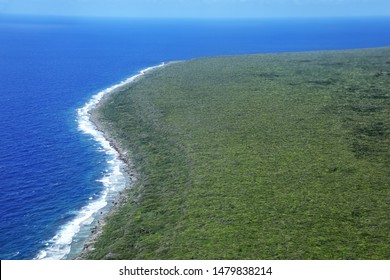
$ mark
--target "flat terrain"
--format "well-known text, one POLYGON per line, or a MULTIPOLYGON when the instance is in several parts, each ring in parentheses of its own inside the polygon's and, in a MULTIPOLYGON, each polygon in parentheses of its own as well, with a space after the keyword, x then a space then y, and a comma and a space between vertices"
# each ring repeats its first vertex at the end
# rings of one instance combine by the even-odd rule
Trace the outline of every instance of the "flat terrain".
POLYGON ((360 50, 274 54, 204 58, 171 64, 165 68, 151 72, 134 84, 125 87, 108 97, 94 113, 103 128, 108 131, 135 166, 138 181, 127 193, 126 202, 108 219, 102 235, 86 258, 133 259, 390 259, 390 48, 360 50))

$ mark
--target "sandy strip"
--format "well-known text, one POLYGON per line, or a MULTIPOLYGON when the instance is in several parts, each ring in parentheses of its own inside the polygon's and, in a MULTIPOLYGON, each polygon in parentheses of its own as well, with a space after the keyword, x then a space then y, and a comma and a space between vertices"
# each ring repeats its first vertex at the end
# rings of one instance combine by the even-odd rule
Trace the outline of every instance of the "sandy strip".
MULTIPOLYGON (((87 109, 90 123, 93 124, 94 129, 100 133, 102 133, 106 141, 108 141, 110 146, 115 150, 117 159, 123 162, 125 166, 125 171, 130 179, 127 188, 131 187, 136 182, 137 178, 132 162, 128 158, 128 152, 112 137, 108 127, 98 121, 97 114, 95 109, 102 105, 110 93, 112 93, 118 89, 128 85, 137 81, 148 73, 157 69, 165 67, 175 62, 164 63, 164 62, 159 65, 143 69, 137 74, 116 85, 113 86, 93 96, 87 104, 83 108, 87 109)), ((111 204, 112 205, 107 213, 100 217, 96 224, 91 230, 91 234, 85 242, 83 249, 77 258, 78 259, 83 259, 90 251, 94 250, 94 244, 101 234, 107 218, 121 206, 126 202, 125 188, 111 204)))

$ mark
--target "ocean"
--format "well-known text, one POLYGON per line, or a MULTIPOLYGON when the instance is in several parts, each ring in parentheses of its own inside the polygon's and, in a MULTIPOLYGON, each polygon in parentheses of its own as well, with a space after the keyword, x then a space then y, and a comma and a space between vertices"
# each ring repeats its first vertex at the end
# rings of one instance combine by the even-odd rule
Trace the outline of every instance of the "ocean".
POLYGON ((0 259, 73 259, 79 254, 98 217, 108 210, 117 194, 132 181, 123 172, 123 164, 100 133, 89 123, 87 111, 96 101, 96 96, 136 74, 142 69, 169 61, 189 59, 206 56, 305 51, 312 50, 332 50, 390 46, 390 17, 358 18, 237 20, 164 20, 10 16, 0 15, 0 203, 0 259))

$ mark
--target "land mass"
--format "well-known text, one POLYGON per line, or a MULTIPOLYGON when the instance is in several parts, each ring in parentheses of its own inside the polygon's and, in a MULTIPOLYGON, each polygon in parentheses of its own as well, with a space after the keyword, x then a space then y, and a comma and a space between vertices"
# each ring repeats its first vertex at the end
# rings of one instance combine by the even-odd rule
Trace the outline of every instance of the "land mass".
POLYGON ((106 219, 102 232, 83 256, 88 259, 390 259, 390 47, 374 49, 213 57, 170 64, 146 74, 136 82, 123 86, 103 100, 93 112, 93 119, 112 141, 137 178, 136 183, 125 191, 119 207, 106 219))

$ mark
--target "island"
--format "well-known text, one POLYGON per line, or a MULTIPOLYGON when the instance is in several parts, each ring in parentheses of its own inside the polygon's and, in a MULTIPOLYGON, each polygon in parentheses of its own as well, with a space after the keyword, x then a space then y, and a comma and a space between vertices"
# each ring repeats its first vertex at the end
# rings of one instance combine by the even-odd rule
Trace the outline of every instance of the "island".
POLYGON ((81 256, 86 259, 277 259, 390 259, 390 47, 368 49, 209 57, 171 63, 150 71, 135 81, 119 88, 102 100, 93 112, 93 120, 120 153, 136 182, 124 191, 115 210, 106 217, 99 235, 81 256))

